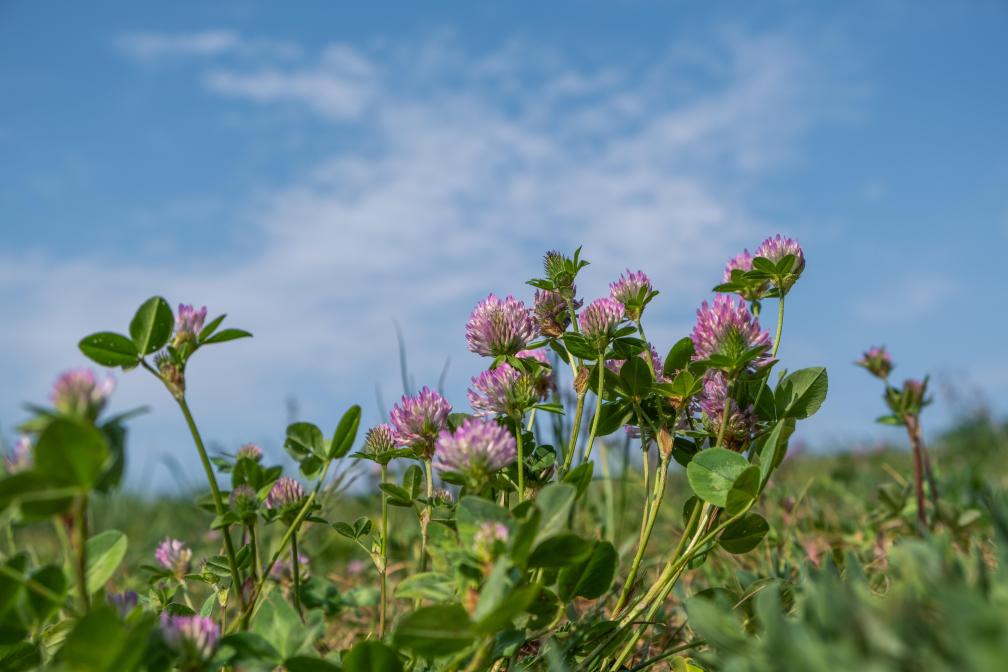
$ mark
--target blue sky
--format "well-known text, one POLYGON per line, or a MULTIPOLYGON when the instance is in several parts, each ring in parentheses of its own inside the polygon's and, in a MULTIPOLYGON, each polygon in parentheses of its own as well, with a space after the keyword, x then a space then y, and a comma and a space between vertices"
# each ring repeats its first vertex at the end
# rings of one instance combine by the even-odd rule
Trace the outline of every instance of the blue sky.
MULTIPOLYGON (((791 296, 781 355, 788 368, 822 364, 830 368, 831 398, 801 434, 812 446, 823 449, 895 435, 870 423, 880 411, 879 389, 850 363, 868 344, 885 343, 895 353, 898 375, 932 374, 940 384, 930 426, 941 427, 963 401, 981 395, 999 414, 1007 410, 1008 362, 1000 353, 1008 318, 994 298, 1008 237, 1007 7, 1000 2, 712 3, 708 2, 401 3, 72 3, 10 2, 0 5, 0 275, 0 363, 7 383, 0 390, 0 423, 8 440, 23 401, 42 401, 59 370, 84 363, 74 344, 85 332, 126 326, 134 308, 151 293, 208 306, 257 338, 200 354, 190 373, 191 402, 206 434, 225 448, 253 439, 278 457, 290 397, 303 417, 330 428, 348 403, 363 403, 367 423, 378 421, 376 385, 388 405, 400 392, 394 323, 402 324, 416 380, 433 384, 450 356, 447 391, 460 408, 468 380, 484 363, 464 350, 463 325, 471 307, 489 291, 526 295, 543 250, 583 245, 591 265, 580 288, 592 299, 625 267, 646 269, 662 293, 648 316, 649 333, 662 351, 686 332, 728 257, 778 231, 799 238, 808 253, 807 273, 791 296)), ((181 421, 154 380, 119 373, 115 407, 152 404, 153 413, 133 423, 133 483, 166 483, 165 455, 190 469, 196 464, 181 421)))

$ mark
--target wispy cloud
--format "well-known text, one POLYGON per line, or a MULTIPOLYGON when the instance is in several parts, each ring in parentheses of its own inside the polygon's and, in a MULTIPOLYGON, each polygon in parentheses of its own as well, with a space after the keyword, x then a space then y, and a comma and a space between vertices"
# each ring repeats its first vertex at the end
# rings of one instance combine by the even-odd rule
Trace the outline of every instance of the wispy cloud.
MULTIPOLYGON (((198 82, 244 114, 260 114, 264 105, 288 105, 363 139, 302 170, 297 178, 234 205, 235 216, 248 217, 256 247, 243 256, 220 259, 209 253, 168 264, 3 258, 0 296, 18 330, 4 330, 0 338, 3 365, 40 391, 58 363, 72 354, 77 335, 127 321, 131 309, 152 292, 227 310, 257 337, 200 370, 196 393, 214 405, 218 430, 227 437, 242 420, 253 437, 275 430, 282 398, 291 391, 311 397, 304 410, 332 415, 333 399, 369 399, 375 380, 395 389, 393 318, 405 326, 419 378, 433 379, 448 354, 464 358, 452 375, 455 399, 480 363, 463 355, 462 323, 474 302, 488 291, 530 293, 522 282, 537 273, 542 251, 583 245, 592 264, 582 290, 590 298, 627 265, 647 269, 662 291, 650 335, 664 342, 685 329, 691 310, 718 277, 722 263, 738 246, 755 244, 763 231, 750 197, 768 171, 799 153, 802 133, 825 114, 814 101, 824 74, 805 46, 786 36, 735 34, 693 50, 691 59, 674 49, 643 71, 581 70, 555 54, 518 43, 493 54, 464 53, 442 38, 383 51, 333 45, 308 60, 227 64, 216 57, 245 50, 252 41, 226 30, 186 36, 133 35, 126 50, 134 56, 151 59, 186 54, 202 57, 198 82)), ((127 386, 123 395, 164 406, 155 395, 127 386)), ((4 392, 3 408, 16 401, 4 392)))
POLYGON ((378 91, 375 66, 355 50, 344 45, 333 45, 326 49, 316 64, 310 66, 283 70, 271 66, 252 71, 240 71, 216 69, 206 73, 205 82, 208 88, 218 94, 251 100, 260 103, 283 103, 304 106, 327 119, 335 121, 358 117, 366 106, 377 99, 378 91))
POLYGON ((183 33, 133 32, 119 36, 116 41, 116 47, 135 60, 149 62, 168 58, 191 57, 195 58, 219 56, 227 54, 258 55, 275 58, 290 58, 300 54, 300 49, 293 43, 278 40, 250 39, 242 37, 238 32, 227 29, 216 29, 183 33))

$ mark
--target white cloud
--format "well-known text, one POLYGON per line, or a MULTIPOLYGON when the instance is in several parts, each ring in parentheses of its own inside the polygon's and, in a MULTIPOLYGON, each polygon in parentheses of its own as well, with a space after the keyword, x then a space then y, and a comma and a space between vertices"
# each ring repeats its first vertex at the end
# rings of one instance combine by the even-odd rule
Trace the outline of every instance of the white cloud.
POLYGON ((295 45, 288 42, 276 40, 248 40, 235 31, 224 29, 215 29, 184 33, 134 32, 121 35, 116 41, 116 46, 122 51, 135 60, 149 62, 171 58, 188 57, 199 58, 235 54, 247 56, 259 55, 264 57, 281 58, 291 58, 300 54, 300 49, 295 45))
MULTIPOLYGON (((2 408, 13 408, 13 394, 42 391, 81 333, 127 323, 132 309, 151 293, 206 303, 257 334, 253 341, 224 347, 193 372, 195 402, 213 417, 210 434, 238 441, 280 431, 284 395, 305 394, 305 414, 334 418, 333 399, 355 399, 369 405, 376 380, 391 398, 398 376, 392 320, 404 325, 417 380, 433 382, 447 354, 455 357, 450 388, 458 392, 481 363, 463 352, 462 325, 473 303, 488 291, 531 295, 523 281, 539 272, 539 255, 551 246, 569 250, 581 243, 591 264, 581 288, 587 297, 606 291, 606 283, 627 266, 647 269, 663 293, 653 311, 652 337, 664 342, 685 331, 692 310, 720 274, 722 263, 735 248, 756 243, 763 232, 748 200, 765 172, 798 153, 801 132, 822 116, 814 95, 823 74, 796 43, 781 37, 733 34, 721 42, 694 48, 684 64, 673 50, 644 71, 587 71, 520 45, 474 59, 441 40, 375 53, 335 44, 308 64, 260 63, 245 66, 208 62, 201 80, 210 92, 237 101, 294 106, 367 137, 366 149, 347 150, 307 168, 294 180, 233 209, 251 213, 256 249, 242 258, 200 259, 174 265, 110 261, 1 258, 0 297, 15 328, 0 333, 0 359, 24 384, 1 396, 2 408), (709 69, 702 87, 689 81, 701 52, 709 69)), ((182 53, 209 57, 243 50, 246 40, 226 30, 185 36, 133 36, 129 52, 144 59, 182 53)), ((162 393, 150 384, 129 383, 120 391, 125 400, 155 403, 159 418, 173 417, 162 393)), ((160 451, 185 437, 168 432, 146 439, 160 451)))
POLYGON ((205 77, 205 85, 214 92, 223 95, 252 100, 259 103, 275 103, 280 102, 306 106, 315 113, 334 121, 357 117, 374 98, 377 92, 376 71, 374 66, 355 50, 343 45, 333 45, 326 49, 318 63, 308 68, 291 68, 284 70, 273 67, 265 67, 254 71, 212 70, 205 77))

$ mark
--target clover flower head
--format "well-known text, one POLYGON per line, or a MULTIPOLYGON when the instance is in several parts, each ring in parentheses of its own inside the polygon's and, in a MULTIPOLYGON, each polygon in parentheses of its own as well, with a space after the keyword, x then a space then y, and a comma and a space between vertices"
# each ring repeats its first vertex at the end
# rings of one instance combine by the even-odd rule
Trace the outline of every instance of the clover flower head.
POLYGON ((598 348, 600 352, 605 348, 616 328, 623 319, 625 314, 623 304, 609 297, 597 299, 588 305, 579 315, 579 323, 582 335, 590 342, 598 348))
POLYGON ((518 417, 535 402, 536 396, 535 381, 510 365, 505 363, 497 367, 483 372, 470 380, 472 385, 467 392, 469 402, 478 415, 484 416, 498 414, 513 417, 518 417))
POLYGON ((169 647, 190 663, 202 663, 209 660, 216 651, 220 637, 219 625, 211 618, 197 615, 189 616, 171 616, 164 612, 161 622, 162 637, 169 647))
POLYGON ((451 506, 454 502, 454 498, 451 492, 445 488, 439 488, 434 490, 432 497, 435 504, 445 506, 451 506))
POLYGON ((234 488, 230 495, 229 501, 232 509, 240 513, 250 513, 255 511, 259 506, 258 496, 255 490, 249 485, 242 484, 234 488))
POLYGON ((794 261, 789 272, 782 280, 779 290, 782 294, 786 294, 801 275, 805 267, 805 260, 804 253, 800 245, 795 240, 778 235, 766 239, 755 251, 755 257, 765 257, 776 264, 789 255, 794 256, 794 261))
POLYGON ((33 458, 31 450, 31 439, 26 435, 21 435, 12 447, 10 452, 4 455, 3 460, 6 473, 11 474, 17 473, 31 468, 33 464, 33 458))
POLYGON ((491 294, 475 307, 466 325, 466 339, 470 351, 480 355, 494 357, 502 355, 513 355, 526 347, 536 334, 536 325, 529 310, 523 302, 509 295, 503 300, 491 294))
POLYGON ((796 274, 800 274, 804 268, 805 262, 804 254, 802 249, 798 242, 790 238, 784 237, 780 234, 766 239, 761 244, 756 250, 754 256, 766 258, 776 263, 788 255, 793 255, 795 258, 795 265, 792 270, 796 274))
POLYGON ((205 305, 199 309, 194 308, 194 306, 185 304, 179 304, 175 324, 175 329, 174 346, 178 347, 185 342, 195 343, 199 335, 203 328, 207 313, 207 309, 205 305))
MULTIPOLYGON (((737 302, 727 295, 718 295, 710 305, 705 300, 697 312, 697 320, 691 335, 694 346, 694 360, 706 359, 713 355, 721 355, 732 359, 737 358, 752 348, 761 347, 769 349, 771 342, 769 334, 761 329, 757 319, 751 315, 744 300, 740 299, 737 302)), ((764 352, 747 365, 752 368, 758 369, 769 363, 771 358, 768 352, 764 352)))
POLYGON ((508 527, 500 522, 487 521, 481 524, 474 535, 473 541, 474 551, 476 555, 482 562, 487 563, 493 562, 506 548, 510 534, 508 527))
POLYGON ((268 509, 281 509, 301 503, 305 496, 305 493, 300 483, 291 477, 283 476, 275 481, 266 498, 265 504, 268 509))
POLYGON ((623 305, 627 317, 632 320, 638 320, 649 295, 653 292, 652 281, 643 271, 632 272, 627 268, 626 275, 621 274, 617 280, 610 284, 610 297, 623 305))
POLYGON ((539 368, 538 372, 531 375, 533 385, 536 395, 539 400, 545 400, 556 387, 554 373, 548 357, 544 349, 540 348, 533 350, 525 350, 521 351, 516 355, 519 359, 526 358, 534 359, 544 366, 539 368))
POLYGON ((861 366, 877 377, 886 380, 894 367, 891 357, 884 346, 873 346, 863 353, 862 359, 856 362, 857 365, 861 366))
POLYGON ((115 381, 110 377, 99 380, 92 370, 80 368, 66 371, 57 378, 51 393, 51 400, 58 411, 93 422, 102 411, 115 388, 115 381))
POLYGON ((364 452, 371 455, 380 455, 395 450, 396 446, 396 442, 394 436, 394 431, 391 425, 384 423, 376 426, 368 430, 365 437, 364 446, 364 452))
MULTIPOLYGON (((548 337, 553 338, 560 338, 570 324, 570 313, 566 299, 558 292, 547 290, 538 290, 535 292, 532 312, 539 332, 548 337)), ((581 301, 574 299, 572 303, 573 310, 578 310, 583 305, 581 301)), ((576 286, 571 286, 572 295, 576 293, 576 286)))
MULTIPOLYGON (((707 373, 704 379, 703 391, 699 396, 699 406, 706 420, 709 431, 717 435, 724 418, 725 405, 729 393, 728 380, 722 372, 712 370, 707 373)), ((733 398, 728 405, 729 413, 724 435, 724 446, 733 449, 738 449, 748 444, 756 431, 758 420, 752 408, 741 408, 733 398)))
POLYGON ((121 618, 125 618, 138 604, 138 594, 134 591, 130 590, 119 593, 109 593, 107 596, 107 601, 117 612, 121 618))
POLYGON ((393 432, 393 437, 397 445, 411 448, 422 458, 429 459, 433 452, 438 435, 447 425, 448 416, 452 413, 452 407, 444 397, 425 386, 417 395, 411 396, 404 395, 391 411, 390 422, 393 432))
POLYGON ((514 462, 516 455, 516 440, 506 428, 492 420, 477 418, 467 418, 455 432, 442 431, 439 437, 434 458, 436 467, 441 470, 456 472, 472 476, 478 480, 501 469, 514 462))
POLYGON ((723 282, 728 282, 732 280, 732 271, 739 270, 746 272, 752 270, 753 255, 745 248, 743 252, 730 259, 726 265, 723 277, 723 282))
POLYGON ((239 459, 248 459, 256 462, 260 462, 263 456, 263 451, 259 445, 252 443, 246 443, 238 449, 236 456, 239 459))
POLYGON ((188 573, 192 556, 192 551, 185 543, 180 540, 171 538, 165 538, 159 545, 155 552, 155 558, 160 565, 166 569, 170 570, 176 577, 181 577, 188 573))

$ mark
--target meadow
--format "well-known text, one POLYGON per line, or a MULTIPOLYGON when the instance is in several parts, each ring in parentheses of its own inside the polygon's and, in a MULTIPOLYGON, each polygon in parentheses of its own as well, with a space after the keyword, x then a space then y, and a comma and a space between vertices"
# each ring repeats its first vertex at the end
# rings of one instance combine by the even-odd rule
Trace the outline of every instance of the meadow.
POLYGON ((208 451, 187 401, 186 363, 251 335, 186 304, 174 311, 160 296, 144 302, 129 321, 128 335, 113 330, 83 337, 79 346, 96 364, 156 379, 175 400, 203 464, 208 489, 183 497, 143 498, 119 488, 129 451, 129 414, 107 417, 103 410, 113 389, 100 372, 72 371, 60 376, 48 406, 33 406, 0 480, 3 564, 0 570, 0 670, 498 670, 996 670, 1008 653, 1008 576, 1000 555, 1008 536, 1008 426, 977 409, 926 446, 928 379, 891 382, 893 362, 884 348, 868 347, 857 363, 878 380, 880 422, 891 426, 892 443, 825 455, 788 445, 793 431, 828 401, 828 371, 786 357, 785 300, 806 271, 803 251, 795 241, 777 235, 730 260, 713 301, 701 302, 693 332, 672 344, 650 344, 645 333, 648 304, 661 298, 644 271, 628 272, 612 282, 610 296, 588 301, 577 295, 576 279, 592 268, 575 253, 547 252, 532 302, 491 295, 477 305, 464 326, 469 349, 486 360, 487 371, 472 379, 467 402, 452 404, 433 388, 407 389, 385 424, 362 428, 357 405, 332 418, 290 424, 284 445, 296 467, 269 464, 255 444, 208 451))

